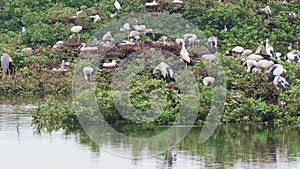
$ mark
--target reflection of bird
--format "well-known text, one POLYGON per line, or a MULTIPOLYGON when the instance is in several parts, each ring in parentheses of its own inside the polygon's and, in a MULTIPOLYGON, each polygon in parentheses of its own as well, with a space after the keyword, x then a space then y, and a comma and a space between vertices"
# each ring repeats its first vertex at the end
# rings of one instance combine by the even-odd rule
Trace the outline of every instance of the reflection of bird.
POLYGON ((288 90, 288 89, 290 85, 284 77, 280 76, 275 76, 274 81, 273 79, 273 83, 277 89, 282 89, 284 91, 288 90))
POLYGON ((10 56, 6 53, 2 53, 4 54, 1 57, 1 65, 3 73, 9 75, 13 75, 14 73, 14 66, 12 62, 13 62, 13 61, 10 56))
POLYGON ((217 51, 217 38, 213 36, 210 36, 208 39, 207 43, 208 49, 211 54, 215 54, 217 51))
POLYGON ((122 8, 119 2, 116 0, 114 3, 115 8, 118 10, 122 9, 122 8))
POLYGON ((92 78, 91 77, 94 70, 92 67, 85 67, 83 68, 84 78, 86 82, 91 82, 92 80, 92 78))
POLYGON ((154 74, 158 73, 158 69, 160 71, 163 77, 166 81, 168 83, 172 82, 171 81, 175 82, 174 73, 172 69, 171 69, 169 65, 164 62, 162 62, 153 70, 153 74, 154 74))
POLYGON ((203 78, 203 79, 202 83, 207 86, 209 85, 213 85, 215 81, 215 78, 213 77, 208 76, 208 77, 203 78))

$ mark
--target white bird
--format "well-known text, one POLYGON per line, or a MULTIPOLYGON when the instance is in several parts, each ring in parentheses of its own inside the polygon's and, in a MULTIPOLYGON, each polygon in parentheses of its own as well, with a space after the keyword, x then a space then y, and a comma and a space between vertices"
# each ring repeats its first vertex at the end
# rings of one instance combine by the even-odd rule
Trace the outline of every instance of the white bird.
POLYGON ((90 16, 91 19, 94 19, 94 23, 101 21, 101 19, 99 15, 93 15, 95 16, 90 16))
POLYGON ((94 69, 93 68, 88 66, 89 67, 85 67, 83 68, 84 78, 86 82, 91 82, 92 80, 92 76, 91 78, 93 71, 94 73, 94 69))
POLYGON ((243 53, 244 49, 242 46, 236 46, 234 47, 230 50, 225 52, 227 53, 224 55, 233 55, 237 54, 237 56, 239 56, 243 53))
POLYGON ((213 54, 203 54, 200 58, 205 60, 208 61, 214 61, 216 58, 217 57, 213 54))
POLYGON ((252 60, 258 61, 264 59, 268 59, 269 57, 264 55, 254 54, 250 54, 247 58, 247 59, 252 60))
POLYGON ((268 60, 264 59, 257 62, 257 67, 263 70, 264 72, 264 70, 269 68, 270 67, 275 64, 275 62, 271 60, 268 60))
POLYGON ((254 70, 253 69, 257 67, 258 65, 257 61, 253 60, 251 60, 247 59, 244 63, 244 64, 246 71, 246 72, 250 73, 254 70))
POLYGON ((184 42, 184 39, 182 38, 176 38, 175 42, 177 43, 175 44, 181 44, 183 40, 184 42))
POLYGON ((180 52, 180 60, 186 63, 186 66, 193 66, 194 64, 193 60, 189 57, 189 54, 185 46, 185 45, 184 41, 182 41, 181 40, 182 48, 180 52))
POLYGON ((266 52, 267 54, 275 58, 277 57, 276 54, 276 52, 275 52, 273 47, 269 44, 269 40, 267 37, 266 42, 266 47, 265 45, 266 52))
POLYGON ((110 13, 110 16, 111 18, 117 15, 117 13, 110 13))
POLYGON ((286 4, 288 3, 287 0, 282 0, 284 1, 281 3, 286 4))
POLYGON ((163 44, 166 46, 170 46, 171 44, 169 40, 168 41, 168 37, 164 36, 162 36, 163 44))
POLYGON ((140 33, 137 31, 130 31, 129 36, 129 38, 133 38, 136 42, 138 46, 139 49, 139 45, 138 40, 140 39, 140 35, 139 37, 140 33))
POLYGON ((208 39, 207 43, 208 49, 211 54, 215 54, 217 51, 217 38, 213 36, 210 36, 208 39))
POLYGON ((289 51, 293 51, 292 43, 289 43, 288 49, 289 51))
POLYGON ((64 43, 63 41, 57 41, 55 45, 54 44, 52 48, 56 49, 57 48, 61 47, 64 43))
POLYGON ((207 86, 209 85, 213 85, 215 81, 215 78, 213 77, 208 76, 208 77, 203 78, 203 79, 202 83, 207 86))
POLYGON ((274 80, 275 76, 279 76, 283 74, 286 74, 287 71, 285 70, 281 64, 274 64, 268 71, 266 74, 268 78, 268 81, 270 81, 274 80))
POLYGON ((197 35, 195 34, 185 34, 184 33, 183 38, 185 41, 186 42, 187 42, 189 47, 194 47, 195 43, 196 38, 197 40, 197 35))
POLYGON ((26 31, 25 27, 22 27, 22 29, 20 33, 19 32, 19 36, 22 36, 26 31))
POLYGON ((299 55, 299 51, 295 50, 291 50, 293 51, 288 52, 286 56, 287 57, 287 61, 290 62, 290 61, 294 61, 297 55, 298 56, 299 55))
POLYGON ((154 1, 149 3, 145 3, 145 6, 157 6, 158 4, 155 0, 154 1))
POLYGON ((99 63, 99 67, 102 68, 108 68, 108 69, 117 67, 118 65, 117 61, 116 60, 112 60, 112 62, 106 63, 102 63, 104 62, 99 63))
POLYGON ((119 2, 116 0, 114 3, 115 8, 118 10, 122 9, 122 8, 119 2))
POLYGON ((114 39, 109 31, 105 34, 104 35, 102 38, 103 41, 110 41, 110 42, 114 41, 114 39))
POLYGON ((185 3, 181 0, 173 0, 172 3, 177 4, 182 4, 185 3))
POLYGON ((270 19, 272 17, 272 13, 269 5, 268 5, 264 8, 260 8, 257 10, 262 11, 264 11, 265 12, 268 19, 270 19))
POLYGON ((288 90, 288 89, 290 85, 284 77, 280 76, 275 76, 274 80, 273 81, 274 86, 275 84, 276 89, 280 89, 284 91, 288 90))
POLYGON ((120 45, 135 45, 135 43, 131 41, 127 40, 122 40, 122 41, 117 44, 120 45))
POLYGON ((162 62, 153 70, 153 74, 154 74, 158 73, 158 69, 160 71, 163 77, 166 81, 168 83, 172 82, 171 81, 175 82, 176 81, 174 77, 174 73, 172 69, 171 69, 169 65, 164 62, 162 62))
POLYGON ((73 26, 71 29, 72 35, 68 38, 72 39, 75 35, 76 33, 77 35, 77 43, 80 43, 80 36, 79 32, 84 28, 81 26, 73 26))
POLYGON ((29 47, 22 49, 21 52, 27 55, 29 55, 33 53, 33 49, 29 47))
POLYGON ((252 54, 252 50, 248 49, 245 49, 241 55, 244 56, 248 56, 252 54))
POLYGON ((260 45, 255 52, 255 54, 263 54, 265 50, 264 44, 262 40, 260 45))
POLYGON ((97 51, 98 49, 99 48, 95 46, 91 47, 86 47, 86 43, 81 43, 82 47, 81 46, 80 51, 97 51))

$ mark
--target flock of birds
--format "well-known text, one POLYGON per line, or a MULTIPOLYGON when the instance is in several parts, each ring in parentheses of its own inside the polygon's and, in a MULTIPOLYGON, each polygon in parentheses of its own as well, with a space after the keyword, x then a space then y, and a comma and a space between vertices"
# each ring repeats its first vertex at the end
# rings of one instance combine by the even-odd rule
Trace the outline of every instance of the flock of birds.
MULTIPOLYGON (((245 71, 250 72, 265 72, 268 80, 273 82, 277 89, 287 90, 289 88, 289 84, 283 76, 288 71, 277 61, 284 61, 289 62, 294 61, 300 65, 300 51, 293 49, 292 44, 288 47, 289 52, 285 55, 274 50, 270 43, 269 39, 266 39, 265 45, 263 41, 262 42, 254 53, 249 49, 245 49, 241 46, 236 46, 225 52, 224 56, 231 55, 238 57, 247 57, 246 59, 242 59, 243 64, 245 67, 245 71)), ((146 25, 134 25, 126 22, 120 29, 120 32, 128 32, 128 39, 116 43, 111 33, 107 32, 100 41, 97 41, 97 46, 89 46, 85 43, 80 43, 80 32, 88 28, 81 26, 74 26, 70 29, 72 33, 70 39, 77 35, 77 40, 75 44, 79 47, 79 52, 86 52, 97 51, 101 48, 106 47, 110 47, 114 45, 119 46, 124 46, 137 47, 138 51, 140 48, 140 35, 144 35, 150 33, 154 36, 154 32, 153 29, 146 29, 146 25)), ((195 42, 199 41, 196 34, 184 34, 182 38, 178 38, 173 42, 169 41, 168 37, 162 36, 161 38, 163 42, 152 42, 153 44, 160 43, 166 46, 182 45, 179 54, 179 60, 185 63, 186 69, 190 66, 194 66, 195 64, 189 53, 188 49, 195 46, 195 42)), ((153 71, 154 74, 160 73, 163 79, 168 83, 176 81, 172 68, 165 62, 162 62, 157 65, 153 71)), ((210 36, 207 41, 207 45, 208 53, 198 55, 200 59, 212 62, 216 59, 217 45, 217 38, 214 36, 210 36)), ((4 53, 1 58, 1 64, 3 73, 10 75, 14 73, 14 68, 12 58, 6 53, 4 53)), ((108 63, 102 62, 99 63, 99 67, 111 69, 119 66, 119 61, 114 60, 108 63)), ((95 69, 91 67, 84 67, 82 71, 83 71, 86 82, 92 81, 91 76, 95 69)), ((53 71, 68 71, 67 67, 72 63, 63 60, 59 68, 52 68, 53 71)), ((209 77, 204 77, 202 83, 205 85, 213 85, 216 79, 213 77, 207 76, 209 77)), ((267 18, 272 17, 271 7, 267 6, 264 8, 257 9, 266 13, 267 18)), ((145 3, 145 9, 158 5, 158 2, 154 1, 149 3, 145 3)), ((53 47, 53 49, 58 49, 66 44, 62 41, 58 41, 53 47)), ((25 48, 21 51, 27 55, 32 54, 34 50, 31 48, 25 48)), ((122 8, 120 3, 116 0, 114 4, 116 11, 120 11, 122 8)), ((100 21, 101 19, 99 15, 89 16, 96 22, 100 21)), ((184 2, 180 0, 173 0, 172 3, 177 4, 183 4, 184 2)), ((22 27, 22 31, 18 34, 21 36, 26 32, 25 27, 22 27)), ((73 17, 78 16, 83 10, 77 12, 73 17)))

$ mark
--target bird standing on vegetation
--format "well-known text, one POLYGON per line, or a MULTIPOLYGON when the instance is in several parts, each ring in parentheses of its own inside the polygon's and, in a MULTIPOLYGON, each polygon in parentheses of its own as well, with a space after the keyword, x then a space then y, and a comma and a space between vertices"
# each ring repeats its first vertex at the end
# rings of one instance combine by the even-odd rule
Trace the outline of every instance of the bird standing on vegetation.
POLYGON ((188 66, 193 66, 194 64, 193 60, 189 57, 189 54, 185 46, 184 40, 181 40, 182 50, 181 48, 180 55, 180 60, 186 63, 186 69, 187 67, 188 66))
POLYGON ((266 52, 267 54, 275 58, 277 57, 276 54, 276 52, 275 52, 273 47, 269 44, 269 40, 267 37, 266 42, 266 48, 265 46, 266 52))
POLYGON ((22 29, 20 33, 19 32, 19 36, 21 36, 26 32, 25 27, 22 27, 22 29))
POLYGON ((274 81, 273 79, 273 83, 277 89, 280 89, 284 91, 288 90, 288 89, 290 85, 284 77, 280 76, 275 76, 274 81))
POLYGON ((208 76, 208 77, 203 78, 203 79, 202 83, 207 86, 209 85, 213 85, 215 81, 215 78, 213 77, 208 76))
POLYGON ((257 67, 258 65, 257 61, 248 59, 248 60, 245 61, 244 64, 246 71, 246 72, 250 73, 254 70, 253 69, 257 67))
POLYGON ((91 19, 94 19, 94 23, 101 21, 101 19, 99 15, 93 15, 95 16, 90 16, 91 19))
POLYGON ((81 26, 73 26, 71 29, 72 35, 68 38, 72 39, 75 35, 76 33, 77 35, 77 43, 80 44, 80 36, 79 32, 84 28, 81 26))
POLYGON ((109 31, 105 34, 104 35, 102 38, 103 41, 107 41, 112 42, 114 41, 114 39, 109 31))
POLYGON ((122 8, 119 2, 116 0, 114 3, 115 8, 119 11, 119 10, 123 9, 122 8))
POLYGON ((229 56, 228 55, 230 56, 231 55, 237 55, 238 57, 243 53, 244 49, 242 46, 236 46, 234 47, 228 51, 226 51, 225 55, 229 56))
POLYGON ((272 13, 269 5, 268 5, 264 8, 259 8, 258 11, 264 11, 268 19, 270 19, 272 17, 272 13))
POLYGON ((14 73, 14 66, 12 62, 13 62, 12 58, 6 53, 2 53, 4 54, 1 57, 1 62, 2 72, 5 74, 9 75, 13 75, 14 73))
POLYGON ((197 38, 197 35, 195 34, 184 34, 183 37, 184 41, 187 42, 188 47, 194 47, 195 46, 195 42, 197 38))
POLYGON ((98 50, 98 47, 95 46, 91 47, 86 47, 86 43, 80 43, 82 44, 82 48, 81 46, 80 51, 83 51, 81 52, 86 51, 94 51, 98 50))
POLYGON ((207 43, 208 49, 211 54, 215 54, 217 51, 217 38, 213 36, 210 36, 208 39, 207 43))
POLYGON ((85 67, 83 68, 84 78, 86 82, 92 82, 92 77, 91 79, 92 74, 94 71, 94 69, 93 68, 88 66, 89 67, 85 67))
POLYGON ((172 69, 171 69, 169 65, 164 62, 162 62, 153 70, 153 74, 154 74, 158 73, 158 69, 160 71, 163 77, 166 81, 168 83, 172 82, 171 81, 175 82, 176 81, 174 77, 174 73, 172 69))
POLYGON ((99 65, 100 68, 108 68, 109 69, 114 68, 118 66, 118 64, 116 60, 112 60, 112 62, 108 63, 100 62, 99 65))
POLYGON ((265 50, 264 44, 262 40, 260 45, 255 52, 255 54, 263 54, 265 50))
POLYGON ((244 56, 248 56, 252 54, 252 50, 248 49, 245 49, 241 55, 244 56))
POLYGON ((268 81, 273 81, 275 77, 276 76, 280 76, 281 74, 285 74, 287 72, 286 69, 285 70, 281 64, 274 64, 269 70, 266 74, 268 79, 268 81))

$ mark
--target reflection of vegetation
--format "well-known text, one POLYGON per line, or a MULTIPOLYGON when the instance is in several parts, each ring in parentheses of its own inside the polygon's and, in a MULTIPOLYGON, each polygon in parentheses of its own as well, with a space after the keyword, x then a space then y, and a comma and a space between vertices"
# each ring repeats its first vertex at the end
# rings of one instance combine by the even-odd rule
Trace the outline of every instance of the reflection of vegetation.
MULTIPOLYGON (((298 128, 288 128, 280 129, 268 128, 263 126, 237 125, 227 125, 223 126, 219 126, 209 140, 204 143, 199 143, 199 135, 201 131, 201 128, 193 128, 189 133, 174 149, 175 151, 186 152, 188 155, 205 162, 206 166, 217 164, 222 168, 228 168, 237 161, 248 162, 255 159, 257 163, 270 163, 274 155, 278 156, 276 160, 293 160, 289 157, 296 157, 300 152, 299 142, 300 136, 300 132, 298 128)), ((107 145, 111 145, 114 148, 122 150, 125 148, 129 153, 132 149, 132 157, 138 157, 146 150, 154 153, 161 146, 159 142, 152 144, 153 147, 148 147, 145 145, 131 145, 133 142, 127 142, 122 139, 117 139, 110 134, 96 133, 89 133, 88 137, 84 131, 67 131, 67 134, 77 134, 80 143, 91 147, 93 151, 97 152, 107 145), (95 136, 98 135, 96 145, 89 137, 91 134, 95 136)), ((122 126, 118 126, 118 131, 132 137, 145 138, 158 134, 167 129, 163 127, 155 127, 150 130, 143 130, 135 126, 126 125, 122 126)))

